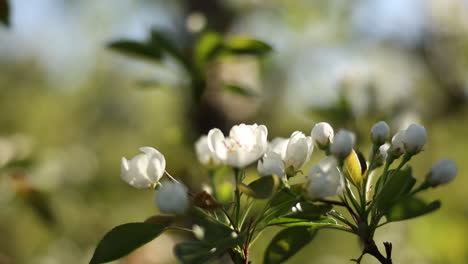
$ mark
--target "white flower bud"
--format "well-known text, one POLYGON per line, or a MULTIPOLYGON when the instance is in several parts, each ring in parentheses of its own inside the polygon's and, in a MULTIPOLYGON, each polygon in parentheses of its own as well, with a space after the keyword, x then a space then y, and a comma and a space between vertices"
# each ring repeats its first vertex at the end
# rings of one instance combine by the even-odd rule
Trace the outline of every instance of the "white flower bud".
POLYGON ((292 134, 288 142, 285 155, 283 158, 285 164, 285 168, 291 167, 295 170, 299 170, 305 163, 309 161, 311 154, 313 150, 313 146, 311 137, 306 137, 303 132, 296 131, 292 133, 292 134))
POLYGON ((336 135, 332 144, 330 148, 330 152, 338 159, 340 160, 344 160, 351 152, 354 146, 355 142, 355 136, 352 132, 345 130, 340 130, 336 135))
POLYGON ((380 121, 373 126, 371 130, 371 137, 372 141, 374 144, 379 146, 385 143, 388 138, 390 133, 390 129, 386 122, 382 121, 380 121))
POLYGON ((343 191, 344 187, 344 180, 340 172, 337 167, 337 163, 335 158, 329 156, 321 161, 310 170, 308 174, 307 183, 307 188, 309 195, 315 198, 324 198, 337 195, 343 191))
POLYGON ((186 186, 180 183, 167 181, 163 183, 156 192, 156 204, 160 212, 167 214, 182 214, 188 209, 189 205, 187 190, 186 186))
POLYGON ((208 139, 206 135, 203 135, 196 141, 195 146, 196 154, 198 159, 200 163, 206 166, 215 166, 219 164, 220 164, 220 162, 210 150, 208 144, 208 139))
POLYGON ((257 169, 259 173, 261 176, 276 175, 280 177, 284 177, 285 175, 285 169, 283 161, 281 157, 278 153, 272 152, 269 152, 265 153, 262 159, 258 161, 257 169))
POLYGON ((204 228, 200 226, 195 224, 195 225, 192 226, 192 231, 195 237, 199 240, 203 240, 205 236, 205 230, 204 228))
POLYGON ((375 156, 377 166, 379 166, 383 165, 386 160, 388 156, 387 150, 388 151, 390 147, 390 144, 386 143, 387 144, 384 144, 379 147, 379 151, 377 152, 376 157, 375 156))
POLYGON ((122 157, 121 164, 121 178, 130 185, 136 188, 140 189, 153 187, 160 179, 163 175, 165 171, 166 162, 164 156, 157 150, 151 147, 143 147, 139 149, 143 152, 143 154, 139 154, 130 160, 128 160, 124 157, 122 157))
POLYGON ((215 128, 210 130, 208 134, 208 146, 215 157, 225 164, 239 168, 243 168, 256 161, 263 156, 266 151, 268 146, 267 137, 268 132, 266 127, 263 125, 256 125, 258 124, 250 125, 241 124, 232 127, 230 131, 229 137, 225 137, 219 129, 215 128))
POLYGON ((325 122, 320 122, 315 125, 311 132, 311 136, 314 143, 318 148, 322 149, 326 149, 333 141, 334 133, 333 129, 331 125, 325 122))
POLYGON ((455 164, 452 160, 448 159, 442 159, 444 160, 440 160, 433 165, 429 174, 427 180, 433 187, 440 185, 446 184, 452 181, 456 176, 457 172, 457 168, 455 164))
POLYGON ((400 157, 404 152, 404 147, 403 140, 405 132, 404 130, 400 130, 402 131, 398 131, 393 137, 392 140, 391 145, 388 151, 389 154, 396 158, 400 157))
POLYGON ((427 137, 426 129, 423 127, 419 125, 413 124, 411 124, 407 129, 404 134, 403 141, 405 152, 411 155, 415 155, 421 151, 425 143, 426 143, 427 137))

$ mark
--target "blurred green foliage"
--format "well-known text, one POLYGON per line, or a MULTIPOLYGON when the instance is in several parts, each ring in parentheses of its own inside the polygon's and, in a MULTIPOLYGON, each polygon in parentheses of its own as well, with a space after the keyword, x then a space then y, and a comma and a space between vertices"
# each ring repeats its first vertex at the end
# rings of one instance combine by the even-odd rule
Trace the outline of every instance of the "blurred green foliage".
MULTIPOLYGON (((73 57, 54 74, 47 66, 54 65, 54 52, 42 54, 51 60, 41 61, 39 54, 45 51, 26 44, 20 36, 29 32, 38 42, 45 37, 49 44, 58 43, 51 36, 58 33, 43 25, 44 35, 19 27, 29 14, 22 15, 23 1, 12 1, 10 27, 0 27, 0 137, 5 138, 20 134, 29 138, 29 155, 10 158, 10 167, 2 167, 0 178, 0 263, 88 263, 97 242, 111 227, 127 222, 141 221, 156 213, 153 191, 140 191, 129 187, 119 179, 120 156, 133 156, 141 145, 155 146, 166 156, 168 170, 179 177, 193 189, 200 190, 209 179, 204 169, 197 165, 191 144, 185 139, 188 132, 185 92, 165 83, 158 74, 165 71, 160 67, 122 58, 106 49, 104 44, 115 38, 109 25, 122 28, 125 15, 113 20, 113 2, 93 18, 84 16, 74 22, 88 29, 77 38, 65 22, 58 27, 76 38, 76 44, 95 45, 96 53, 86 57, 94 66, 81 78, 72 78, 70 74, 85 66, 75 64, 73 57), (155 80, 144 85, 162 85, 163 89, 135 89, 134 82, 143 80, 155 80), (93 41, 100 33, 106 36, 93 41)), ((200 38, 197 54, 190 58, 167 49, 172 54, 201 68, 205 67, 204 61, 226 36, 242 33, 269 42, 275 47, 270 59, 261 65, 264 87, 261 91, 244 90, 234 84, 224 87, 230 92, 252 95, 260 100, 261 108, 244 121, 263 123, 269 126, 269 138, 288 135, 296 129, 309 133, 315 122, 328 121, 336 128, 346 127, 360 132, 358 136, 361 151, 366 153, 371 145, 367 133, 373 123, 383 118, 389 121, 394 133, 407 118, 419 119, 428 130, 429 139, 425 151, 413 161, 415 178, 422 179, 433 162, 442 157, 453 158, 459 167, 459 176, 453 184, 422 195, 428 201, 439 199, 444 203, 439 211, 426 217, 383 227, 375 239, 393 241, 396 263, 447 263, 462 264, 468 262, 468 206, 465 200, 468 166, 464 159, 468 153, 468 109, 466 105, 467 47, 468 40, 463 20, 468 12, 466 7, 456 1, 436 1, 440 6, 432 6, 434 25, 416 45, 407 47, 390 38, 355 51, 363 37, 350 28, 352 11, 357 3, 345 1, 295 1, 227 1, 220 5, 227 10, 207 10, 197 1, 176 1, 175 5, 184 11, 177 14, 175 32, 182 32, 186 13, 195 11, 208 14, 208 21, 226 20, 223 29, 216 28, 220 35, 207 33, 200 38), (334 85, 324 88, 312 72, 323 70, 330 64, 305 64, 301 67, 295 66, 299 58, 309 61, 308 52, 326 53, 324 46, 346 48, 361 55, 363 50, 379 54, 369 68, 386 65, 384 73, 378 72, 370 78, 327 71, 326 76, 334 85), (307 83, 307 89, 296 89, 292 80, 298 76, 307 83), (395 82, 393 71, 410 86, 398 87, 403 82, 395 82), (227 11, 232 17, 215 17, 227 11), (314 99, 314 103, 303 105, 304 100, 314 99), (402 75, 406 69, 415 70, 402 75), (376 92, 363 88, 371 86, 376 92)), ((354 237, 331 230, 322 230, 314 240, 286 263, 345 263, 361 251, 354 237)), ((151 255, 143 249, 127 259, 125 263, 175 263, 171 248, 179 238, 172 234, 146 250, 153 254, 145 259, 136 255, 151 255)), ((115 49, 136 51, 141 55, 161 58, 163 51, 148 48, 153 36, 145 42, 126 41, 110 44, 115 49)), ((245 39, 222 44, 235 54, 270 50, 262 43, 254 43, 245 48, 245 39)), ((263 252, 277 232, 272 228, 252 249, 253 264, 263 258, 263 252)), ((69 6, 74 10, 101 10, 101 6, 94 1, 72 2, 53 1, 48 6, 69 6)), ((179 46, 196 47, 190 43, 195 36, 188 34, 183 37, 175 33, 173 41, 179 46)), ((133 5, 117 1, 129 15, 136 7, 150 5, 147 1, 136 1, 133 5)), ((0 20, 6 25, 8 16, 7 1, 0 1, 0 20)), ((173 7, 158 3, 156 10, 171 11, 173 7)), ((183 82, 185 75, 175 70, 176 79, 183 82)), ((322 157, 314 152, 311 165, 322 157)), ((2 144, 0 151, 2 158, 5 151, 2 144)), ((214 113, 206 119, 215 119, 214 113)))

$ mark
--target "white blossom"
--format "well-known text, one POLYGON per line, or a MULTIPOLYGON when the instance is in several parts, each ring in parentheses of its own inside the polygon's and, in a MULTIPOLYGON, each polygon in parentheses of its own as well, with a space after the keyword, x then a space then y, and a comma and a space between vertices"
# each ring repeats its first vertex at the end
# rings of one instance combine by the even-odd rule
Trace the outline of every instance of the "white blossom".
POLYGON ((419 125, 413 124, 411 124, 406 130, 404 134, 403 141, 404 148, 407 154, 414 155, 420 152, 426 142, 427 138, 427 133, 425 128, 419 125))
POLYGON ((265 153, 262 159, 258 161, 257 169, 259 173, 261 176, 276 175, 280 177, 284 177, 285 175, 285 169, 283 161, 280 154, 273 152, 268 152, 266 153, 265 153))
POLYGON ((208 138, 206 135, 202 135, 195 143, 195 149, 197 157, 200 163, 206 166, 215 166, 219 164, 220 164, 220 162, 216 157, 212 151, 211 153, 208 143, 208 138))
POLYGON ((326 149, 333 141, 334 136, 334 132, 332 126, 328 123, 324 122, 320 122, 315 125, 311 132, 311 136, 313 141, 315 145, 321 149, 326 149))
POLYGON ((455 164, 452 160, 448 159, 442 159, 437 162, 433 165, 428 177, 428 182, 433 186, 441 185, 446 184, 452 181, 456 176, 457 172, 457 168, 455 164))
POLYGON ((285 164, 285 168, 292 167, 296 170, 300 169, 305 163, 309 161, 311 154, 313 150, 312 138, 304 135, 304 133, 298 131, 294 131, 290 137, 287 145, 286 152, 283 159, 285 164))
POLYGON ((309 171, 307 181, 307 188, 309 195, 315 198, 323 198, 333 196, 340 194, 343 190, 344 186, 344 180, 340 172, 337 167, 337 163, 334 157, 329 156, 322 160, 309 171))
POLYGON ((186 186, 180 183, 166 181, 161 184, 161 186, 156 192, 156 204, 160 212, 168 214, 182 214, 188 209, 189 205, 187 190, 186 186))
POLYGON ((355 142, 355 136, 352 132, 345 130, 340 130, 336 135, 332 144, 330 148, 330 152, 337 158, 341 160, 344 160, 351 152, 354 146, 355 142))
POLYGON ((121 178, 130 185, 136 188, 140 189, 153 187, 160 179, 163 175, 165 171, 166 164, 165 157, 157 150, 151 147, 141 147, 140 150, 144 153, 136 155, 136 156, 130 160, 128 160, 124 157, 122 157, 121 162, 121 178))
POLYGON ((390 134, 390 129, 386 122, 382 121, 380 121, 373 126, 371 130, 371 138, 373 143, 379 146, 385 143, 388 138, 390 134))
POLYGON ((268 144, 267 137, 268 132, 266 127, 263 125, 256 125, 258 124, 250 125, 241 124, 232 127, 230 131, 229 137, 225 137, 219 129, 215 128, 210 130, 208 134, 208 145, 210 150, 218 160, 228 165, 239 168, 243 168, 256 161, 266 152, 268 144))
POLYGON ((269 145, 267 153, 264 154, 263 158, 259 160, 257 168, 261 176, 262 175, 270 175, 274 174, 281 177, 285 176, 285 170, 291 168, 295 171, 299 170, 304 164, 310 160, 310 157, 313 150, 313 146, 311 137, 305 136, 301 131, 294 131, 289 139, 279 138, 275 138, 269 145))

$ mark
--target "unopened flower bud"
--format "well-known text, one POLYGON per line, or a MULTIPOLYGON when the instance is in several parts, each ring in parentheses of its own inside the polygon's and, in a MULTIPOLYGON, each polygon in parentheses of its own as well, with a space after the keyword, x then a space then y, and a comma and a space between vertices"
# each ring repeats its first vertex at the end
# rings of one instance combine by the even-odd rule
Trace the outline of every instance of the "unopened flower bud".
POLYGON ((393 136, 392 140, 391 145, 388 151, 388 154, 395 158, 397 158, 401 156, 404 152, 403 138, 406 131, 402 130, 400 131, 399 131, 393 136))
POLYGON ((328 148, 329 145, 333 142, 334 134, 333 127, 332 129, 331 125, 325 122, 321 122, 317 124, 314 127, 311 132, 311 136, 314 143, 317 147, 323 150, 328 148))
POLYGON ((340 130, 336 135, 332 144, 330 148, 330 152, 339 160, 344 160, 351 152, 354 146, 355 142, 355 136, 352 132, 345 130, 340 130))
POLYGON ((313 150, 313 146, 311 137, 305 136, 301 131, 295 131, 289 139, 284 158, 285 168, 291 167, 295 170, 299 170, 305 163, 309 161, 311 154, 313 150))
POLYGON ((388 138, 390 133, 390 129, 386 122, 382 121, 380 121, 373 126, 371 130, 371 137, 372 141, 375 145, 379 146, 385 143, 388 138))
POLYGON ((449 183, 450 182, 456 177, 457 172, 457 168, 455 164, 452 160, 448 159, 442 159, 437 162, 433 165, 429 174, 427 180, 432 187, 449 183))
POLYGON ((166 181, 166 182, 162 183, 161 187, 156 191, 156 204, 160 212, 168 214, 183 214, 188 209, 189 205, 187 190, 186 186, 180 183, 166 181))
POLYGON ((380 146, 378 151, 375 157, 376 165, 379 166, 383 165, 385 162, 388 156, 387 150, 388 151, 390 147, 390 144, 387 143, 380 146))
POLYGON ((309 195, 315 198, 324 198, 337 195, 343 191, 344 187, 344 180, 340 172, 337 167, 337 163, 334 157, 329 156, 321 161, 310 170, 308 174, 307 183, 307 188, 309 195))
POLYGON ((427 139, 427 135, 426 130, 425 128, 419 125, 413 124, 411 124, 407 129, 404 134, 403 141, 405 151, 410 155, 414 155, 420 152, 425 144, 427 139))

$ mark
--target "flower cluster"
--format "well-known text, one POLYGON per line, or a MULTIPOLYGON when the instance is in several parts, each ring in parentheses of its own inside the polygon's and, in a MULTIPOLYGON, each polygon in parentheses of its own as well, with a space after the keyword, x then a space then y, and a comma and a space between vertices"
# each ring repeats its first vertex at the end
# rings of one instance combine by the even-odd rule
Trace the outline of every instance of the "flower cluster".
MULTIPOLYGON (((178 243, 174 252, 183 263, 202 263, 228 252, 234 263, 248 263, 249 247, 262 230, 270 226, 281 226, 286 228, 274 238, 265 253, 265 263, 281 263, 305 245, 294 243, 282 246, 283 241, 294 241, 298 235, 310 234, 310 240, 319 228, 331 228, 349 232, 359 236, 364 246, 363 254, 356 262, 365 254, 373 255, 383 263, 391 263, 391 244, 385 244, 387 257, 380 253, 373 239, 374 231, 382 225, 423 215, 440 208, 440 201, 426 203, 416 196, 419 192, 448 183, 456 177, 457 169, 453 161, 444 159, 435 163, 423 181, 417 186, 408 162, 423 150, 427 139, 426 128, 412 123, 406 130, 398 131, 391 138, 390 127, 382 120, 373 126, 370 132, 371 149, 368 159, 356 147, 355 133, 342 129, 335 134, 331 125, 325 122, 317 123, 312 129, 309 136, 299 131, 293 132, 288 139, 277 137, 268 142, 268 130, 266 126, 241 124, 232 127, 227 137, 217 128, 212 129, 194 144, 198 160, 210 173, 213 192, 189 193, 189 189, 166 171, 166 161, 164 155, 152 147, 141 147, 141 153, 129 160, 122 158, 121 167, 121 178, 131 186, 141 189, 156 189, 156 204, 159 211, 168 217, 175 215, 192 217, 192 231, 199 242, 178 243), (310 160, 315 147, 324 157, 306 173, 302 173, 302 169, 310 160), (225 181, 219 187, 213 177, 227 169, 233 174, 234 184, 225 181), (246 168, 255 164, 258 176, 256 180, 246 183, 246 168), (263 209, 256 212, 250 210, 257 200, 268 199, 263 209), (346 217, 339 209, 344 209, 351 218, 346 217), (292 177, 297 177, 296 184, 291 184, 292 177), (160 181, 165 174, 170 180, 160 181), (398 159, 399 165, 391 167, 398 159)), ((141 233, 142 228, 148 228, 154 237, 171 226, 164 217, 159 216, 150 218, 154 225, 143 223, 136 232, 141 233)), ((106 236, 96 250, 92 263, 99 263, 100 248, 122 248, 107 241, 106 236)), ((102 258, 109 262, 130 252, 126 252, 113 253, 112 258, 102 258)), ((121 231, 131 227, 124 225, 116 228, 110 232, 114 236, 121 231)), ((171 227, 186 231, 187 227, 171 227)), ((143 243, 135 243, 135 249, 143 243)), ((310 241, 301 237, 300 241, 310 241)))

